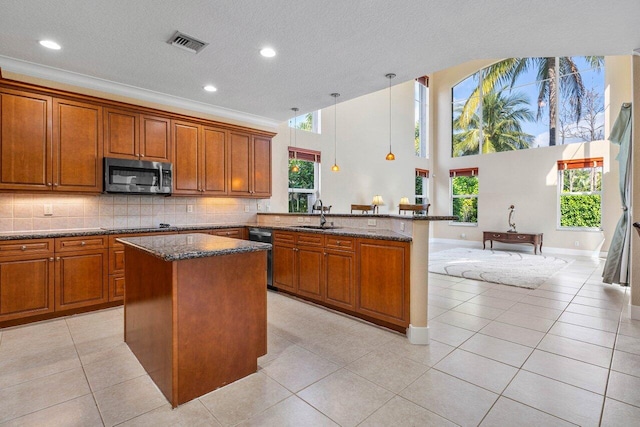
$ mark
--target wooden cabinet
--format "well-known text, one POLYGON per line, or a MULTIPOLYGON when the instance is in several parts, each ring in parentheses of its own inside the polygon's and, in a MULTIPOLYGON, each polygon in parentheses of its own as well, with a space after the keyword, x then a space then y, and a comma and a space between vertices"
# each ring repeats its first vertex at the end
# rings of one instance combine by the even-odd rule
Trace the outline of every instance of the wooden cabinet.
POLYGON ((410 277, 409 246, 407 242, 367 239, 360 239, 358 243, 358 257, 357 270, 359 282, 356 294, 356 311, 367 316, 400 326, 407 327, 409 323, 409 283, 410 277))
POLYGON ((297 291, 296 282, 296 262, 295 233, 275 231, 273 235, 272 257, 273 261, 273 284, 276 288, 291 292, 297 291))
POLYGON ((140 160, 170 162, 171 151, 170 124, 170 119, 141 114, 131 111, 113 108, 104 108, 104 156, 140 160))
POLYGON ((174 194, 181 194, 225 195, 227 193, 225 164, 226 160, 226 131, 210 127, 205 127, 194 123, 179 121, 172 121, 172 134, 175 149, 174 156, 174 194))
POLYGON ((54 312, 54 252, 53 239, 37 239, 31 240, 0 242, 0 321, 4 321, 54 312))
POLYGON ((325 251, 325 265, 324 272, 325 294, 325 301, 329 304, 348 310, 355 310, 355 238, 330 235, 326 236, 325 251))
POLYGON ((96 105, 48 97, 30 93, 3 89, 0 93, 0 145, 1 157, 0 166, 0 189, 8 190, 82 192, 98 193, 102 191, 102 108, 96 105))
POLYGON ((239 227, 237 228, 215 229, 210 231, 210 234, 213 235, 232 238, 242 239, 246 239, 245 229, 239 227))
POLYGON ((229 132, 229 195, 238 196, 263 197, 271 197, 271 138, 252 135, 245 133, 229 132))
POLYGON ((0 189, 9 190, 48 191, 52 189, 52 97, 7 89, 0 89, 0 189))
POLYGON ((297 238, 296 250, 297 290, 298 294, 314 300, 322 301, 324 296, 324 276, 323 272, 324 266, 324 236, 320 234, 314 234, 298 233, 297 238))
POLYGON ((108 302, 109 298, 108 289, 108 252, 106 242, 106 237, 98 235, 99 239, 93 239, 88 249, 77 249, 87 247, 86 238, 56 238, 56 248, 66 248, 56 253, 55 259, 56 263, 55 270, 56 277, 55 296, 55 310, 63 310, 84 307, 108 302), (102 245, 96 244, 97 240, 102 240, 102 245))

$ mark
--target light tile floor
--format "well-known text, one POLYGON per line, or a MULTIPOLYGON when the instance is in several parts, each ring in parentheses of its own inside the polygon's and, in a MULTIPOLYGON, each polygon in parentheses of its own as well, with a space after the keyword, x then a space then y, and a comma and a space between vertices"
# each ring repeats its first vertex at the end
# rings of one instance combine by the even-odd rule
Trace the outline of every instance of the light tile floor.
POLYGON ((432 341, 429 346, 413 346, 403 336, 270 291, 268 295, 269 354, 259 359, 259 372, 173 410, 122 341, 123 308, 112 309, 0 331, 0 425, 5 426, 196 426, 359 426, 455 426, 545 426, 584 425, 625 426, 640 425, 640 322, 626 318, 627 289, 600 283, 603 261, 576 257, 573 263, 535 290, 530 290, 431 274, 429 315, 432 341))

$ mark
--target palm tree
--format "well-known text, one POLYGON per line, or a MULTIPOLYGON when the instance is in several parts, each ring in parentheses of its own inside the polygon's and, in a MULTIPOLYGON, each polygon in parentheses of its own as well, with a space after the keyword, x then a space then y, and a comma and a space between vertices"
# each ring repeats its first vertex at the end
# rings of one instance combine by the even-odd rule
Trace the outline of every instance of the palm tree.
MULTIPOLYGON (((482 134, 483 140, 482 153, 499 152, 529 148, 534 139, 533 135, 523 132, 521 124, 526 121, 534 121, 534 116, 528 108, 529 103, 526 97, 520 93, 506 94, 502 91, 486 93, 483 98, 482 107, 482 134)), ((460 156, 470 154, 475 154, 479 152, 480 132, 480 118, 478 114, 473 114, 465 120, 469 123, 465 125, 464 106, 460 106, 456 111, 459 115, 453 122, 454 133, 453 156, 460 156)))
MULTIPOLYGON (((549 146, 555 145, 556 135, 558 84, 556 73, 556 60, 558 60, 558 73, 564 78, 561 90, 573 100, 572 104, 577 120, 581 118, 583 97, 585 92, 585 88, 578 68, 574 60, 570 57, 537 57, 533 58, 509 58, 494 64, 485 69, 482 78, 482 93, 493 92, 498 84, 509 84, 512 88, 518 77, 531 69, 537 70, 538 93, 538 103, 537 120, 542 119, 542 114, 547 103, 549 107, 549 146)), ((464 127, 469 124, 472 116, 477 107, 480 88, 476 88, 465 104, 462 115, 461 123, 464 127)), ((584 56, 585 60, 593 67, 601 67, 605 61, 603 56, 584 56)))

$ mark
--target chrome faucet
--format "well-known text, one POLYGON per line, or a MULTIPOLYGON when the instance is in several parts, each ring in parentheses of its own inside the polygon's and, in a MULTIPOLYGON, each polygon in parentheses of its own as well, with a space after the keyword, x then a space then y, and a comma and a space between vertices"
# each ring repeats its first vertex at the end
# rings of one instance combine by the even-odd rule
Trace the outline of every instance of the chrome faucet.
POLYGON ((321 199, 317 199, 314 204, 313 207, 314 210, 320 210, 320 227, 324 227, 326 223, 326 219, 324 214, 323 203, 321 199), (319 204, 319 209, 318 207, 319 204))

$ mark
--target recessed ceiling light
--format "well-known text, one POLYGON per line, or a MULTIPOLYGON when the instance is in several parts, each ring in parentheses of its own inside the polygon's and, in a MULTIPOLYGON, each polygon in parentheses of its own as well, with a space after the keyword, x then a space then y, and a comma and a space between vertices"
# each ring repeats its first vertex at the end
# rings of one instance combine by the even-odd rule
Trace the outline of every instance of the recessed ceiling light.
POLYGON ((276 56, 276 51, 273 49, 269 47, 266 47, 260 50, 260 54, 264 57, 270 58, 276 56))
POLYGON ((207 85, 203 87, 205 91, 212 92, 216 92, 217 90, 217 88, 215 86, 211 85, 207 85))
POLYGON ((60 50, 61 48, 61 46, 57 43, 53 41, 49 40, 42 40, 38 42, 40 43, 39 44, 47 48, 54 50, 60 50))

